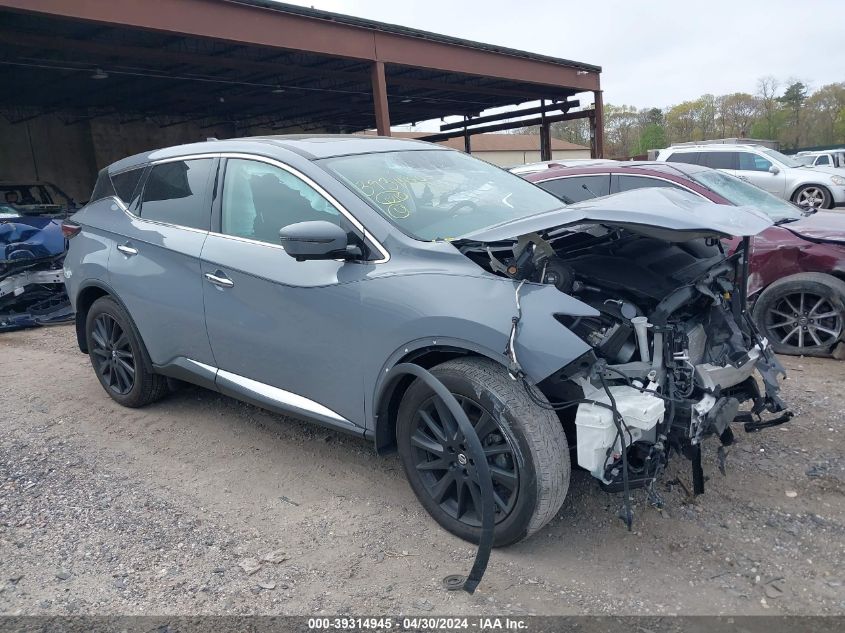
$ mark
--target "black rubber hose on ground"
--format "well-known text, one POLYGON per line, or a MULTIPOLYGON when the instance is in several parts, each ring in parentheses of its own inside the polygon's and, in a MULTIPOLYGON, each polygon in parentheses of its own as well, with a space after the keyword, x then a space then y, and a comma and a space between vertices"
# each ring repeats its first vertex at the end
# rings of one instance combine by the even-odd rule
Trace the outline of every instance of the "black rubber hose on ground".
POLYGON ((482 444, 467 416, 456 399, 440 381, 428 371, 417 365, 410 363, 402 363, 389 370, 388 381, 402 374, 412 375, 424 382, 446 406, 454 418, 466 440, 469 457, 473 460, 481 493, 482 517, 480 538, 474 563, 462 586, 464 590, 471 594, 476 590, 486 570, 493 544, 494 528, 494 498, 493 481, 482 444))

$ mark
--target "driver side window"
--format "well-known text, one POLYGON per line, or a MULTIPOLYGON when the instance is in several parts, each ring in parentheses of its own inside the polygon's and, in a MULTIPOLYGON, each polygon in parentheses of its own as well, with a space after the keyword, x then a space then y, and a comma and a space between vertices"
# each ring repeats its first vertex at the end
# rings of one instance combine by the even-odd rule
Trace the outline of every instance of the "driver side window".
POLYGON ((272 165, 258 161, 243 159, 229 159, 226 164, 223 188, 221 215, 221 230, 223 234, 246 238, 278 245, 280 229, 288 225, 300 222, 321 220, 330 222, 347 230, 347 226, 338 210, 319 193, 301 179, 286 171, 272 165))

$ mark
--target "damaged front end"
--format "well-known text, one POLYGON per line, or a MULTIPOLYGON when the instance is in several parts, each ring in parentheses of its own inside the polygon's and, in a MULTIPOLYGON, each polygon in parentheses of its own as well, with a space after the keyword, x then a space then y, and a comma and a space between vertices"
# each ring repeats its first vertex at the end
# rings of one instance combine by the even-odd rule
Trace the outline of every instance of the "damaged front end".
MULTIPOLYGON (((651 485, 659 477, 673 451, 692 459, 694 492, 703 492, 700 444, 705 438, 716 435, 725 446, 733 442, 732 421, 743 420, 748 431, 785 422, 791 415, 777 393, 784 370, 746 311, 749 237, 766 228, 770 221, 752 210, 715 205, 672 191, 662 189, 633 192, 596 200, 519 224, 526 231, 511 239, 502 239, 512 227, 499 226, 462 239, 458 244, 464 254, 491 271, 521 281, 549 284, 597 309, 598 316, 556 316, 560 323, 590 345, 590 352, 534 385, 521 375, 529 390, 539 390, 556 409, 577 450, 577 462, 611 491, 649 486, 653 500, 660 500, 651 485), (730 255, 720 241, 728 235, 742 236, 744 246, 730 255), (763 421, 763 414, 778 418, 763 421)), ((522 372, 512 341, 520 336, 517 318, 508 351, 514 376, 522 372)), ((625 519, 631 525, 627 493, 625 519)))
POLYGON ((5 214, 0 219, 0 332, 65 322, 73 319, 73 312, 66 294, 62 267, 66 250, 66 241, 62 233, 60 221, 47 217, 28 217, 5 214))

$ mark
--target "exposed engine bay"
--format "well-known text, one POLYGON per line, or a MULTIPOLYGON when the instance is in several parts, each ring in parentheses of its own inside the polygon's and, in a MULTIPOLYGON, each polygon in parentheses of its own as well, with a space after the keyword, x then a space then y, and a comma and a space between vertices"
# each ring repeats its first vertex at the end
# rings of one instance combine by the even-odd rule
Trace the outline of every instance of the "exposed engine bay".
MULTIPOLYGON (((521 370, 512 341, 520 334, 516 316, 508 349, 512 376, 521 378, 535 399, 539 390, 558 413, 577 454, 577 462, 611 491, 647 486, 657 499, 653 486, 674 450, 692 460, 695 493, 704 492, 700 443, 709 436, 717 436, 724 446, 733 443, 732 421, 745 421, 748 432, 784 422, 792 417, 779 397, 778 376, 786 373, 746 312, 745 283, 747 272, 744 248, 729 256, 718 237, 685 236, 682 232, 641 231, 631 227, 583 224, 523 235, 513 242, 463 243, 462 252, 489 271, 520 281, 549 284, 589 305, 599 313, 594 317, 555 316, 561 323, 590 345, 591 351, 538 384, 529 384, 521 370), (760 414, 780 414, 780 418, 764 421, 760 414)), ((626 521, 631 525, 626 496, 626 521)))

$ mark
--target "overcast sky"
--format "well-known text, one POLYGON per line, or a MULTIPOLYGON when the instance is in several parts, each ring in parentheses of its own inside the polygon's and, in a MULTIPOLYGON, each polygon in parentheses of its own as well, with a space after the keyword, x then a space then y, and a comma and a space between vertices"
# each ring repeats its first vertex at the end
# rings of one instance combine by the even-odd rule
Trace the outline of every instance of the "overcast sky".
POLYGON ((293 3, 598 65, 603 67, 601 78, 606 103, 664 107, 693 99, 705 93, 754 92, 759 76, 773 75, 783 82, 790 78, 799 78, 813 89, 832 82, 845 81, 845 55, 842 43, 845 3, 840 0, 710 0, 696 3, 686 0, 446 0, 310 0, 293 3))

